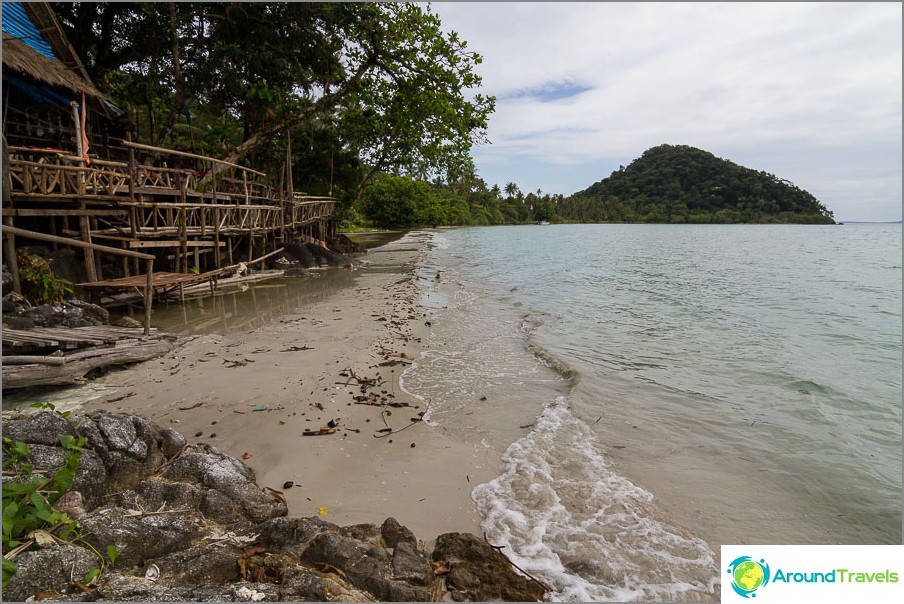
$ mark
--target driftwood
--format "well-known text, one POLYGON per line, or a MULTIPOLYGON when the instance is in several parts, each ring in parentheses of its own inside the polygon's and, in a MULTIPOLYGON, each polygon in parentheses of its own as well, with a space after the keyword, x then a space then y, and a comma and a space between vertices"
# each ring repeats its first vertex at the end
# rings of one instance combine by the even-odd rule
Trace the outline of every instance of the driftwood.
MULTIPOLYGON (((80 351, 61 357, 51 357, 65 360, 62 364, 46 364, 39 362, 31 364, 6 365, 5 359, 2 374, 2 386, 4 390, 9 389, 36 386, 77 384, 85 381, 85 374, 98 367, 131 363, 143 361, 163 355, 173 349, 178 342, 169 338, 161 338, 132 345, 110 348, 96 348, 80 351)), ((45 360, 49 357, 36 357, 45 360)))

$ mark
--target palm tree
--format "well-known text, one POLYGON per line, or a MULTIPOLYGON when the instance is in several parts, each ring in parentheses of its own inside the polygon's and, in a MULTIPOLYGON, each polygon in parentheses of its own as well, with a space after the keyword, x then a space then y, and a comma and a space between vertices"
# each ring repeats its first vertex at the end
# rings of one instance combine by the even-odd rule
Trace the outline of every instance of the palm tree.
POLYGON ((514 182, 510 182, 505 185, 504 191, 508 197, 512 197, 516 195, 516 194, 520 192, 519 188, 514 182))

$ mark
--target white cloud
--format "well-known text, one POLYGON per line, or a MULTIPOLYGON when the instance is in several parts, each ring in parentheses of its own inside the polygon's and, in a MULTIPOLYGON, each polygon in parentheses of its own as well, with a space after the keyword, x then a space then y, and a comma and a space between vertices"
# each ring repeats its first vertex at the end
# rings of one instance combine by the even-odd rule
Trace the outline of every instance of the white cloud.
POLYGON ((875 219, 901 219, 901 4, 891 3, 449 3, 432 3, 446 30, 454 29, 485 59, 479 70, 484 79, 484 93, 497 95, 497 109, 490 122, 491 146, 476 150, 478 172, 491 184, 513 180, 523 188, 568 194, 586 187, 639 156, 645 149, 663 143, 694 145, 752 168, 766 170, 793 181, 816 195, 840 217, 848 209, 875 219), (743 163, 744 158, 788 157, 772 166, 743 163), (881 215, 850 199, 853 193, 869 200, 881 215), (550 93, 560 89, 577 94, 549 101, 550 93), (860 192, 836 184, 844 181, 857 182, 860 192), (540 179, 555 174, 556 182, 540 183, 540 179))

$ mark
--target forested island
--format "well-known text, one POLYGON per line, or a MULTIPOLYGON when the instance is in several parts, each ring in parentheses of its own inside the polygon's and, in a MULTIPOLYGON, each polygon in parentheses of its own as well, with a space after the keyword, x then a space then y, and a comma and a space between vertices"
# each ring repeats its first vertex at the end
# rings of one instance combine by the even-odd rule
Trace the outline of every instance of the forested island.
POLYGON ((661 145, 645 151, 641 157, 588 188, 565 199, 558 205, 558 214, 564 219, 580 222, 725 223, 771 223, 834 224, 833 214, 810 193, 777 176, 741 166, 700 149, 683 145, 661 145))

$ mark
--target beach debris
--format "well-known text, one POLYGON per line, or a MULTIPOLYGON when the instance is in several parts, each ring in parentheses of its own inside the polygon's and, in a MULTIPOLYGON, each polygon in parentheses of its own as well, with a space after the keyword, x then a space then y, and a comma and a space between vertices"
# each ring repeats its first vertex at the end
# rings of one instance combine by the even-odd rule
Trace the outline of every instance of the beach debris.
POLYGON ((112 403, 117 402, 133 396, 137 393, 133 392, 128 392, 123 395, 109 399, 106 400, 107 403, 112 403))
POLYGON ((327 423, 327 427, 330 428, 336 428, 340 419, 341 418, 338 418, 331 420, 327 423))
POLYGON ((203 432, 201 431, 197 431, 194 436, 197 437, 201 437, 203 434, 203 432))
POLYGON ((485 396, 483 396, 478 400, 482 401, 486 401, 487 399, 487 397, 485 396))
POLYGON ((157 581, 160 575, 160 571, 158 566, 154 564, 151 564, 146 571, 145 578, 150 581, 155 582, 157 581))
POLYGON ((178 410, 183 411, 185 411, 193 409, 202 406, 203 402, 199 402, 192 405, 185 407, 179 407, 178 410))
POLYGON ((451 572, 452 564, 448 561, 444 561, 438 566, 434 570, 434 575, 440 576, 445 575, 451 572))
POLYGON ((287 502, 281 491, 276 490, 269 487, 264 487, 267 493, 272 497, 283 504, 287 506, 287 502))
POLYGON ((294 486, 294 482, 292 481, 287 481, 283 484, 283 488, 286 489, 292 488, 294 486))
POLYGON ((261 601, 266 598, 266 594, 244 586, 235 591, 236 597, 245 600, 255 602, 261 601))
POLYGON ((248 453, 249 452, 245 452, 241 455, 241 459, 244 460, 246 460, 252 457, 252 454, 248 453))
POLYGON ((324 507, 318 507, 317 509, 318 515, 326 515, 330 512, 324 507))
POLYGON ((320 562, 315 565, 321 573, 330 573, 335 574, 346 580, 348 579, 344 571, 330 564, 324 562, 320 562))
POLYGON ((530 423, 528 424, 520 425, 519 428, 521 429, 525 429, 532 428, 536 425, 534 423, 530 423))
POLYGON ((318 403, 313 403, 313 405, 323 412, 324 409, 324 407, 321 403, 317 402, 318 403))
POLYGON ((210 436, 210 438, 214 438, 218 435, 215 433, 211 433, 210 436))
POLYGON ((267 411, 269 407, 265 406, 258 406, 252 409, 253 412, 267 411))
POLYGON ((247 581, 251 578, 247 566, 247 562, 251 557, 264 552, 267 550, 262 546, 251 546, 245 548, 241 556, 236 560, 239 568, 240 574, 243 580, 247 581))
POLYGON ((307 429, 303 431, 302 435, 305 436, 326 435, 335 433, 336 429, 323 426, 318 430, 313 430, 307 429))
POLYGON ((223 364, 227 364, 227 368, 230 368, 246 366, 249 363, 253 363, 256 361, 249 359, 245 358, 243 359, 238 359, 230 361, 231 360, 225 359, 223 360, 223 364))
POLYGON ((301 346, 292 346, 279 352, 291 352, 300 351, 313 350, 313 347, 308 347, 307 345, 303 345, 301 346))

